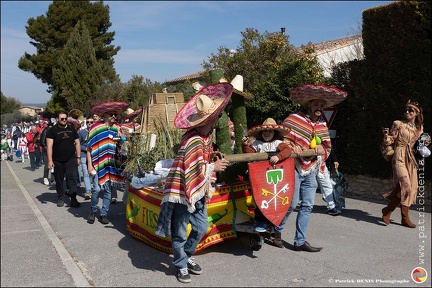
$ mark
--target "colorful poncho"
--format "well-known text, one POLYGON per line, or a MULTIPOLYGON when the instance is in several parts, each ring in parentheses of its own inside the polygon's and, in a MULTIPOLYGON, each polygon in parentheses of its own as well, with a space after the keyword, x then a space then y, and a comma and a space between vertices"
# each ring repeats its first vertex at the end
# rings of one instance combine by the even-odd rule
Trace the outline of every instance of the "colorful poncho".
POLYGON ((314 123, 309 118, 309 117, 302 112, 296 114, 292 114, 283 121, 283 124, 292 129, 285 137, 286 138, 297 145, 299 145, 304 149, 310 149, 310 145, 314 132, 321 138, 322 142, 321 144, 325 150, 325 154, 319 157, 297 158, 295 160, 297 172, 301 175, 306 175, 318 167, 323 174, 325 167, 325 162, 331 150, 331 141, 328 129, 325 122, 318 121, 314 123))
POLYGON ((188 206, 188 209, 191 213, 195 211, 195 202, 206 196, 207 200, 210 199, 214 190, 212 186, 216 179, 216 175, 213 171, 215 167, 210 162, 210 158, 213 152, 211 136, 202 136, 195 128, 186 132, 183 136, 180 143, 180 148, 168 175, 166 181, 162 203, 167 202, 180 203, 188 206))
POLYGON ((87 138, 87 147, 89 147, 91 152, 92 165, 93 165, 98 174, 99 181, 98 183, 102 186, 106 181, 111 180, 111 185, 121 187, 124 185, 124 179, 121 175, 123 171, 122 164, 120 160, 118 150, 119 152, 118 142, 112 139, 122 136, 119 124, 115 123, 109 128, 105 123, 101 121, 92 125, 87 138))

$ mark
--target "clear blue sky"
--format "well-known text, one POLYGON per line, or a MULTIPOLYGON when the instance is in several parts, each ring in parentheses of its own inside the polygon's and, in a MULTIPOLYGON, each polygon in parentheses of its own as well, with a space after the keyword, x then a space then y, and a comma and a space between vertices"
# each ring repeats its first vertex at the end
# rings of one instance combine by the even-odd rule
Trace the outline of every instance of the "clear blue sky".
MULTIPOLYGON (((242 38, 241 33, 247 28, 254 28, 261 32, 279 32, 281 27, 285 27, 291 43, 296 47, 309 42, 315 43, 347 37, 360 32, 362 23, 362 10, 388 4, 395 1, 175 1, 103 1, 109 6, 112 25, 108 31, 116 33, 113 45, 121 46, 121 50, 114 58, 115 62, 114 66, 123 83, 129 81, 133 75, 140 75, 153 81, 163 82, 202 70, 201 64, 212 53, 217 53, 217 48, 221 46, 236 50, 242 38)), ((26 33, 25 27, 29 18, 46 14, 51 1, 1 1, 1 92, 8 97, 13 97, 24 103, 46 103, 52 96, 46 92, 47 86, 31 74, 18 69, 18 59, 26 53, 32 54, 36 52, 35 48, 29 44, 31 40, 26 33)))

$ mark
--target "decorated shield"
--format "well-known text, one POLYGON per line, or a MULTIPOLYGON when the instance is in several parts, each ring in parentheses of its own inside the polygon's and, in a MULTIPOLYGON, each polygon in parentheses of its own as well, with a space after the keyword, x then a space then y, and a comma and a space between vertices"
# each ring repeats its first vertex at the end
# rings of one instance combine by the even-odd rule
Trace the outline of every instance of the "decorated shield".
POLYGON ((294 162, 294 158, 289 158, 273 166, 267 161, 262 161, 249 163, 249 176, 252 188, 253 196, 256 204, 262 213, 273 225, 278 226, 290 207, 295 186, 294 162))

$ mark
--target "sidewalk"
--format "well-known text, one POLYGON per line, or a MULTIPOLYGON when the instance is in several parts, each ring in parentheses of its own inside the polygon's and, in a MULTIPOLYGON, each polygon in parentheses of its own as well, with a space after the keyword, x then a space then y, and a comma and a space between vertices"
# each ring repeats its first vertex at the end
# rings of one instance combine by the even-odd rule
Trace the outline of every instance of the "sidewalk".
MULTIPOLYGON (((133 238, 126 230, 124 206, 122 202, 111 206, 108 216, 111 224, 103 225, 97 221, 92 225, 85 222, 90 210, 90 201, 77 197, 82 204, 79 208, 71 208, 67 199, 65 207, 57 207, 55 188, 43 185, 42 168, 32 172, 28 163, 1 161, 1 286, 72 287, 106 286, 121 287, 207 287, 211 286, 228 287, 378 287, 431 287, 431 218, 430 207, 414 206, 410 212, 411 220, 419 225, 414 230, 401 226, 399 208, 392 215, 393 223, 385 228, 381 221, 381 211, 385 202, 378 203, 346 197, 346 207, 341 216, 330 216, 325 213, 326 208, 320 194, 316 194, 316 205, 311 216, 307 238, 311 245, 325 247, 320 253, 295 252, 291 249, 295 230, 295 212, 289 218, 283 233, 285 250, 265 244, 260 251, 253 251, 249 246, 249 235, 240 233, 238 238, 214 245, 194 256, 204 271, 202 275, 192 275, 192 284, 182 284, 176 280, 172 266, 172 256, 161 252, 133 238), (411 273, 415 267, 423 267, 429 274, 425 283, 417 284, 411 278, 411 273), (428 212, 421 213, 416 210, 423 208, 428 212)), ((118 199, 122 200, 123 192, 118 190, 118 199)))

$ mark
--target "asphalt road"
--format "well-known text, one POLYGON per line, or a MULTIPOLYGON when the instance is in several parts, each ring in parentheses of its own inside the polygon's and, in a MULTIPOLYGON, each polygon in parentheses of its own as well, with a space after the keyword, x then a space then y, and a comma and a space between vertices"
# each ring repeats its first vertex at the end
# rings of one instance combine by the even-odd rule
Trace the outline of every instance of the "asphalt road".
MULTIPOLYGON (((386 203, 352 198, 346 194, 346 208, 340 216, 330 216, 325 213, 325 203, 318 193, 308 229, 308 240, 312 245, 325 247, 320 253, 295 252, 292 245, 295 229, 296 211, 291 215, 283 232, 284 249, 265 244, 260 251, 253 251, 249 246, 250 233, 239 233, 237 238, 214 245, 195 255, 195 259, 205 271, 200 275, 192 275, 192 282, 184 285, 176 280, 171 262, 172 256, 159 251, 133 238, 126 230, 125 207, 121 202, 111 206, 108 216, 111 223, 105 226, 97 221, 92 225, 85 222, 90 210, 90 201, 77 197, 82 204, 79 208, 71 208, 66 200, 66 207, 56 207, 56 195, 54 187, 43 185, 42 168, 32 172, 28 163, 1 161, 1 286, 63 287, 111 286, 116 287, 165 287, 180 286, 209 287, 404 287, 431 287, 431 218, 430 207, 417 205, 410 209, 411 220, 420 225, 415 230, 401 226, 399 208, 394 212, 390 226, 384 226, 381 221, 381 210, 386 203), (423 283, 417 284, 412 279, 413 270, 417 267, 425 269, 429 275, 423 283)), ((122 199, 123 192, 119 191, 118 199, 122 199)))

